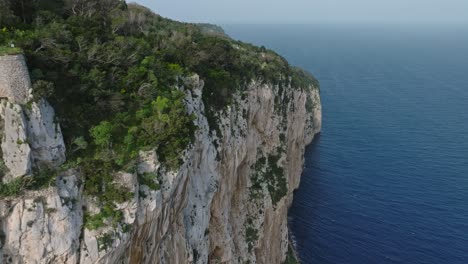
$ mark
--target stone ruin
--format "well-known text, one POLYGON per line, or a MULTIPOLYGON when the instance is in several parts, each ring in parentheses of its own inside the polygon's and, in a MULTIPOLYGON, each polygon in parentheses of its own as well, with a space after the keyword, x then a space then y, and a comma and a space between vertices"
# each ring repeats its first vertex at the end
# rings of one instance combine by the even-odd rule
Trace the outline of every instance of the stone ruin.
POLYGON ((28 70, 25 60, 24 55, 18 55, 0 56, 0 98, 6 98, 9 102, 21 104, 27 103, 30 97, 30 92, 32 88, 28 70))

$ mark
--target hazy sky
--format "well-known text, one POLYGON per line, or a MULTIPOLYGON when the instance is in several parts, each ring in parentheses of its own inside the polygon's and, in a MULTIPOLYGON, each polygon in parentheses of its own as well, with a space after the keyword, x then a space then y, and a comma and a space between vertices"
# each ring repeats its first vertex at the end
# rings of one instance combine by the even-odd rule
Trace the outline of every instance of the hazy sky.
POLYGON ((402 23, 407 22, 468 22, 468 0, 126 0, 129 2, 134 1, 149 7, 162 16, 182 21, 195 22, 228 23, 296 23, 319 22, 358 22, 377 21, 402 23))

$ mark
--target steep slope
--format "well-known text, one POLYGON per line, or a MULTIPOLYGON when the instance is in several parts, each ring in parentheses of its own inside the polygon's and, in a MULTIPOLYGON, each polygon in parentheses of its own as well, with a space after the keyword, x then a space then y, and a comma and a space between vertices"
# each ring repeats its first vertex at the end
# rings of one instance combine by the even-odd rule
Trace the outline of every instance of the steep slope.
POLYGON ((0 57, 0 85, 2 132, 2 183, 0 187, 1 246, 2 262, 10 263, 283 263, 288 250, 287 210, 292 200, 292 193, 299 183, 305 147, 321 129, 321 107, 317 81, 307 73, 289 66, 285 60, 271 51, 234 41, 210 27, 179 23, 160 18, 142 7, 109 0, 113 5, 76 7, 71 15, 67 5, 51 16, 50 9, 22 19, 34 21, 21 32, 12 30, 11 21, 6 34, 24 49, 30 67, 32 83, 22 55, 0 57), (134 45, 130 52, 113 49, 111 45, 134 45), (91 26, 85 33, 79 29, 84 21, 91 26), (147 41, 155 41, 156 47, 147 47, 147 41), (49 99, 57 112, 57 118, 49 103, 49 99), (34 27, 42 22, 42 28, 34 27))
MULTIPOLYGON (((37 191, 28 191, 19 197, 3 199, 1 203, 3 231, 2 255, 7 259, 32 263, 47 263, 53 261, 75 264, 79 257, 81 263, 115 263, 120 260, 126 263, 195 263, 220 262, 235 263, 249 260, 253 263, 280 263, 284 260, 288 247, 287 210, 292 198, 292 192, 298 185, 302 168, 304 148, 319 130, 321 121, 320 102, 317 89, 301 90, 252 82, 243 94, 235 96, 235 104, 220 116, 220 126, 223 136, 219 138, 211 135, 201 99, 203 82, 196 76, 186 80, 186 86, 180 87, 186 94, 187 109, 196 115, 197 132, 195 141, 184 155, 184 162, 177 171, 167 171, 159 162, 155 151, 141 152, 137 173, 116 173, 116 181, 128 187, 134 194, 130 200, 118 206, 124 213, 125 220, 118 228, 104 227, 94 230, 84 229, 82 205, 91 204, 82 193, 80 172, 68 170, 61 172, 52 185, 46 189, 37 191), (161 187, 157 191, 138 183, 137 176, 146 173, 159 174, 161 187), (125 225, 133 226, 130 230, 124 230, 125 225), (308 99, 313 107, 307 109, 308 99)), ((32 145, 37 141, 30 137, 32 145)))

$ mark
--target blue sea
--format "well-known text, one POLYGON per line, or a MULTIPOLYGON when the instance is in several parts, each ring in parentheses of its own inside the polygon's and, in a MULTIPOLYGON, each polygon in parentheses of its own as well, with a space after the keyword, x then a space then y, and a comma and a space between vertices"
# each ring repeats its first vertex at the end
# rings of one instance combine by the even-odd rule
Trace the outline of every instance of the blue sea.
POLYGON ((323 131, 307 149, 305 159, 306 163, 300 186, 294 196, 294 202, 289 214, 289 223, 301 263, 355 263, 468 264, 468 25, 356 25, 225 25, 225 31, 234 38, 270 48, 287 58, 292 64, 305 68, 314 74, 320 82, 323 108, 323 131))

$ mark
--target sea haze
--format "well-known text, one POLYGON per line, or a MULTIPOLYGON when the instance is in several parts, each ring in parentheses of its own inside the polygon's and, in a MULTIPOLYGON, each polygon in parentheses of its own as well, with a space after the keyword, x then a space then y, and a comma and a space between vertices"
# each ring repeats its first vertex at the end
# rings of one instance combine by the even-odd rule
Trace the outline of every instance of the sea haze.
POLYGON ((299 190, 295 193, 294 202, 289 214, 289 222, 299 255, 303 263, 409 263, 413 264, 468 263, 468 26, 456 25, 431 26, 351 25, 260 25, 224 25, 225 30, 234 38, 275 49, 293 64, 311 71, 320 80, 323 109, 323 130, 306 152, 304 172, 299 190))

